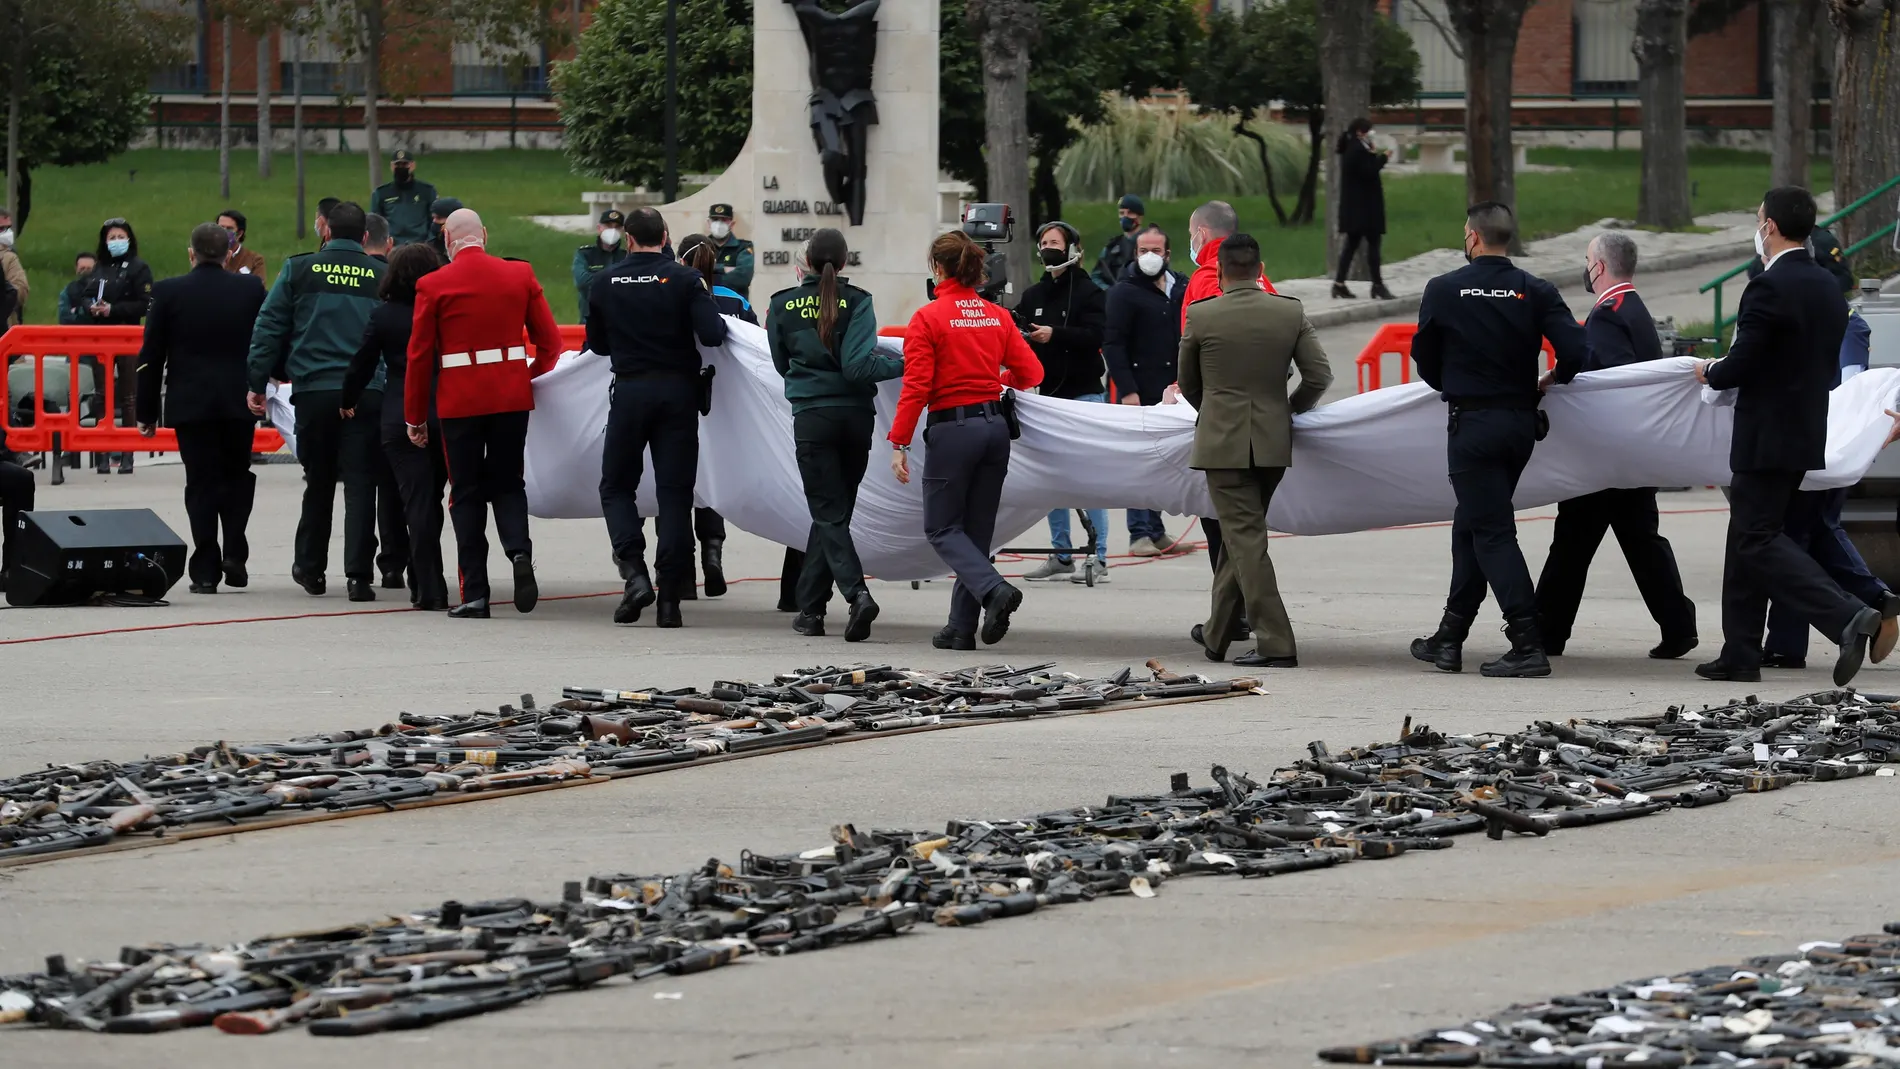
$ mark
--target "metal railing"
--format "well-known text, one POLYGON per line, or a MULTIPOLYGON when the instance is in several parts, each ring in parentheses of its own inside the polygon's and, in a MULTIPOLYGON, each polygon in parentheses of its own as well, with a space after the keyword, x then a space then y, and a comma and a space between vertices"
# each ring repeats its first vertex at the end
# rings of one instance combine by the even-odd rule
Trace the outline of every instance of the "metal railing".
MULTIPOLYGON (((1698 293, 1713 291, 1712 333, 1717 337, 1716 350, 1718 357, 1726 351, 1727 343, 1721 340, 1725 330, 1736 322, 1737 316, 1725 316, 1723 310, 1723 287, 1726 282, 1747 270, 1754 260, 1752 259, 1734 267, 1699 287, 1698 293)), ((1838 221, 1859 210, 1900 185, 1900 175, 1896 175, 1852 203, 1816 223, 1816 227, 1829 227, 1838 221)), ((1880 239, 1896 232, 1896 223, 1889 224, 1855 242, 1842 250, 1842 258, 1850 258, 1880 239)))

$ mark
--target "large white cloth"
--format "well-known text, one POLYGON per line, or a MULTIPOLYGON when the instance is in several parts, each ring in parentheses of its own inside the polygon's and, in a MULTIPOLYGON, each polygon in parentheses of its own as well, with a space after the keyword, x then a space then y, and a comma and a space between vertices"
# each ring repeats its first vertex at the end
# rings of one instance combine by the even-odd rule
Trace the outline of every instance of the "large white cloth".
MULTIPOLYGON (((1733 409, 1693 379, 1691 359, 1674 358, 1591 373, 1548 392, 1544 405, 1553 428, 1522 477, 1514 504, 1533 507, 1611 487, 1726 484, 1733 409)), ((1430 388, 1416 382, 1347 398, 1295 418, 1293 465, 1275 496, 1268 520, 1279 531, 1315 535, 1450 519, 1455 502, 1445 473, 1445 408, 1430 388)), ((1209 515, 1205 478, 1187 467, 1195 414, 1186 404, 1138 408, 1023 396, 1023 436, 1014 445, 995 544, 1014 544, 1052 508, 1148 508, 1176 514, 1209 515)), ((716 369, 713 412, 701 422, 697 499, 743 530, 786 545, 804 546, 810 522, 793 453, 790 410, 760 328, 729 319, 729 342, 702 354, 716 369)), ((534 385, 537 407, 528 435, 527 480, 531 511, 541 517, 600 517, 598 482, 611 376, 605 357, 573 352, 534 385)), ((920 477, 928 446, 918 435, 908 487, 891 477, 882 441, 894 412, 899 383, 884 383, 877 400, 878 430, 852 529, 867 572, 891 581, 935 577, 946 571, 923 535, 920 477)), ((1884 414, 1900 392, 1900 369, 1873 369, 1853 378, 1831 394, 1826 469, 1809 474, 1808 489, 1852 485, 1872 466, 1892 423, 1884 414)), ((654 500, 650 462, 637 499, 650 516, 654 500)))

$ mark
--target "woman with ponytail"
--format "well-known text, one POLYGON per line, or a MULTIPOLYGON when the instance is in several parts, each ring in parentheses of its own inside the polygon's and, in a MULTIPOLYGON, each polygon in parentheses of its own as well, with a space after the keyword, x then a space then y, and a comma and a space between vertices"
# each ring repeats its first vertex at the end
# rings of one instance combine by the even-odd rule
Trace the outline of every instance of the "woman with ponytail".
POLYGON ((922 417, 926 450, 922 474, 925 532, 939 556, 957 576, 947 626, 932 638, 936 649, 974 650, 980 609, 982 642, 993 645, 1007 633, 1011 615, 1020 605, 1023 595, 997 572, 989 558, 1012 441, 1000 398, 1006 387, 1029 389, 1042 381, 1042 366, 1006 311, 976 293, 984 278, 985 253, 968 235, 954 230, 935 239, 928 256, 935 283, 933 299, 913 316, 905 333, 903 385, 890 436, 892 472, 901 484, 910 482, 909 445, 922 417))
POLYGON ((806 249, 810 269, 797 286, 774 294, 768 307, 766 330, 772 360, 785 381, 785 395, 792 405, 795 454, 813 521, 796 589, 798 613, 792 629, 810 637, 825 635, 824 616, 834 583, 850 608, 844 639, 853 643, 867 638, 880 609, 868 589, 850 530, 859 486, 867 468, 873 436, 877 382, 902 376, 905 361, 876 353, 878 326, 871 296, 842 277, 850 255, 842 232, 827 227, 814 233, 806 249))
POLYGON ((680 262, 698 271, 709 288, 721 315, 729 315, 756 326, 759 321, 753 308, 746 297, 727 287, 714 283, 717 246, 705 235, 693 234, 686 237, 680 244, 677 255, 680 262))

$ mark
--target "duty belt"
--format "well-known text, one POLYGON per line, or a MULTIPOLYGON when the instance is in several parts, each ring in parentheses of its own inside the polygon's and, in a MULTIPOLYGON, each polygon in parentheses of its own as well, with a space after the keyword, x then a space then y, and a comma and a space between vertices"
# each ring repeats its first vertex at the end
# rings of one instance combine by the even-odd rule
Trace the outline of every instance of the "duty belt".
POLYGON ((1468 397, 1447 397, 1446 401, 1452 408, 1468 411, 1503 409, 1508 410, 1532 410, 1538 408, 1542 396, 1535 394, 1528 395, 1488 395, 1468 397))
POLYGON ((933 410, 927 415, 926 426, 966 418, 1000 417, 1003 413, 1000 404, 994 401, 966 405, 940 410, 933 410))
POLYGON ((505 360, 527 361, 528 357, 525 346, 516 345, 505 349, 499 348, 477 350, 470 352, 444 353, 440 358, 440 366, 444 369, 501 363, 505 360))

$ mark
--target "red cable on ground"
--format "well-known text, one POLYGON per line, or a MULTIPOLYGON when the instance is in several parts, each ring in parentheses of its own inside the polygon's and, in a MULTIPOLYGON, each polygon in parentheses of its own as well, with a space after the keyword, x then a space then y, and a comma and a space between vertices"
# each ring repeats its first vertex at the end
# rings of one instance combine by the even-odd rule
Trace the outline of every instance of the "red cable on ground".
MULTIPOLYGON (((7 639, 0 639, 0 646, 176 629, 413 612, 418 611, 409 606, 371 609, 300 613, 257 617, 163 623, 7 639)), ((1120 567, 1127 568, 1186 556, 1192 549, 1205 549, 1205 541, 1188 543, 1185 538, 1200 522, 1195 517, 1174 545, 1188 549, 1171 548, 1168 552, 1152 557, 1134 558, 1129 554, 1112 555, 1111 559, 1131 561, 1120 567)), ((623 591, 613 590, 593 593, 545 596, 540 601, 562 601, 617 596, 623 591)), ((1375 529, 1382 532, 1449 527, 1449 520, 1375 529)), ((1727 507, 1658 511, 1663 515, 1682 515, 1727 512, 1727 507)), ((747 577, 728 580, 728 585, 763 582, 779 582, 781 577, 747 577)), ((1520 522, 1553 520, 1555 516, 1520 517, 1520 522)), ((1302 537, 1290 534, 1275 534, 1273 538, 1302 537)), ((511 605, 513 601, 495 601, 493 605, 511 605)), ((1017 563, 1025 559, 1019 555, 1009 555, 1017 563)), ((1013 579, 1023 573, 1004 573, 1013 579)))

